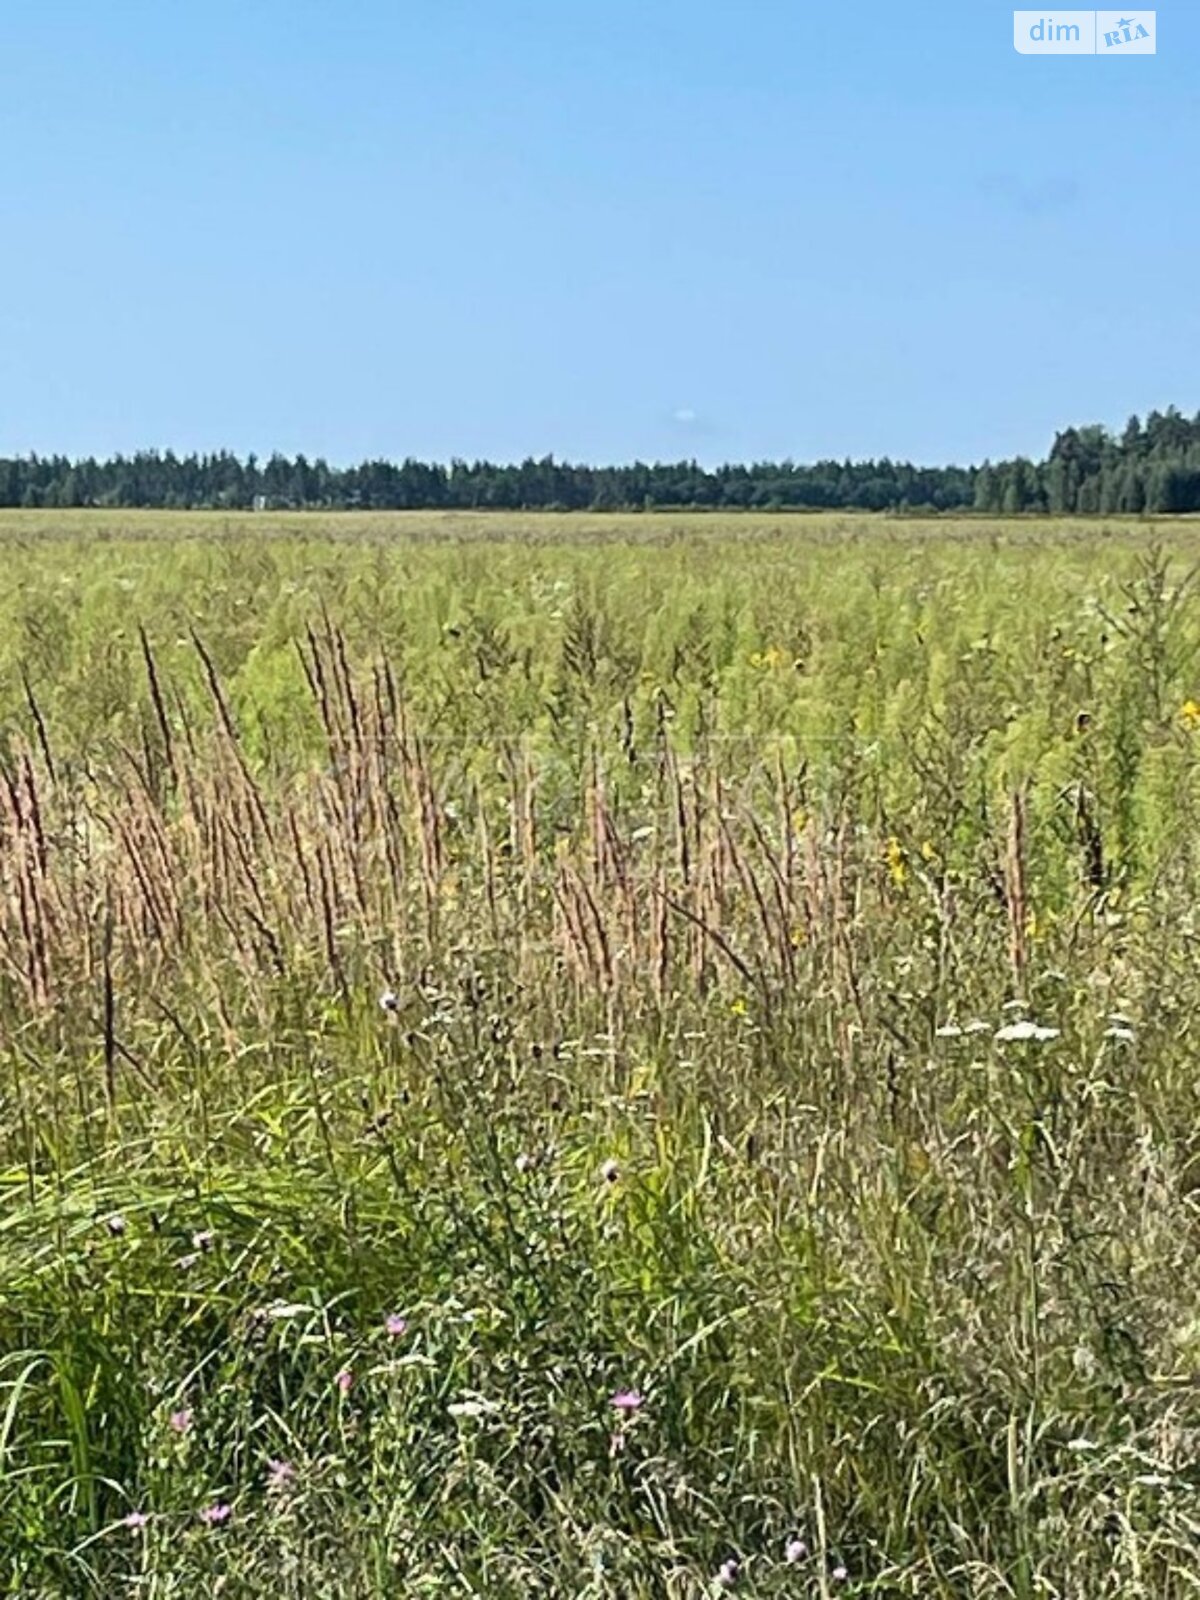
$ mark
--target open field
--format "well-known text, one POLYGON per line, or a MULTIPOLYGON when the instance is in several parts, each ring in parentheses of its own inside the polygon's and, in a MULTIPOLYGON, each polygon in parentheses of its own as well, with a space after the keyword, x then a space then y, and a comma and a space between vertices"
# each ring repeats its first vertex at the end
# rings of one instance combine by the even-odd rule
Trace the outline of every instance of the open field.
POLYGON ((1200 600, 1197 523, 910 521, 817 516, 251 516, 0 512, 0 1592, 16 1596, 545 1597, 866 1596, 1180 1600, 1200 1594, 1200 963, 1200 600))

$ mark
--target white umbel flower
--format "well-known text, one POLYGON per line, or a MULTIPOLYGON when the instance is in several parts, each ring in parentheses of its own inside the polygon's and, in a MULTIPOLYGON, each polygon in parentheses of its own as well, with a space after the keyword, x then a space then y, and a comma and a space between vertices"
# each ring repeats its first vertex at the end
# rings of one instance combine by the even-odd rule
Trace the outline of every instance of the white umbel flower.
POLYGON ((994 1037, 997 1042, 1033 1042, 1040 1043, 1052 1041, 1060 1036, 1060 1029, 1041 1025, 1028 1019, 1022 1019, 1003 1026, 996 1031, 994 1037))

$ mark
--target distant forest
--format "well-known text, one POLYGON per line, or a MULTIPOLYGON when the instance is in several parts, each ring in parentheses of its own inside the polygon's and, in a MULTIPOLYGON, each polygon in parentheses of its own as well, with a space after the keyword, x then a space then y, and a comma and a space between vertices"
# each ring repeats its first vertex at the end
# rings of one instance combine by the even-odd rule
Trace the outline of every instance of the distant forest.
POLYGON ((182 456, 152 451, 102 461, 51 456, 0 458, 0 506, 251 509, 554 509, 558 510, 779 509, 1095 514, 1200 512, 1200 414, 1190 420, 1173 407, 1129 422, 1119 437, 1098 424, 1060 431, 1044 462, 1020 458, 968 467, 923 468, 887 459, 798 465, 790 461, 703 468, 693 461, 601 467, 561 463, 551 457, 510 465, 454 460, 448 465, 377 460, 341 469, 303 456, 241 459, 227 452, 182 456))

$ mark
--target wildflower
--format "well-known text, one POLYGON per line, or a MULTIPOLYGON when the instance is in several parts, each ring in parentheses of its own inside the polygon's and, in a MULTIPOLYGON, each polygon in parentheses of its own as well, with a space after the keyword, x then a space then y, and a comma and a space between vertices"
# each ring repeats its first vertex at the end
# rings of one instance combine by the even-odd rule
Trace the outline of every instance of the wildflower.
POLYGON ((885 858, 891 881, 896 888, 902 888, 906 883, 908 874, 904 849, 899 839, 893 835, 888 839, 885 849, 885 858))
POLYGON ((935 1036, 939 1038, 956 1038, 962 1036, 964 1030, 959 1026, 955 1024, 946 1024, 937 1029, 935 1036))
POLYGON ((849 1577, 848 1569, 844 1565, 840 1564, 831 1569, 831 1577, 835 1582, 842 1583, 847 1581, 849 1577))
POLYGON ((1114 1023, 1105 1030, 1104 1037, 1118 1041, 1131 1042, 1135 1040, 1135 1032, 1131 1027, 1114 1023))
POLYGON ((285 1459, 273 1458, 268 1461, 267 1478, 267 1492, 271 1494, 279 1494, 285 1491, 295 1479, 296 1470, 293 1464, 285 1459))
POLYGON ((384 1012, 393 1014, 399 1011, 400 1001, 399 996, 392 988, 388 987, 380 994, 379 1005, 384 1012))
POLYGON ((111 1236, 120 1238, 126 1231, 127 1225, 125 1217, 120 1212, 115 1212, 106 1219, 106 1226, 111 1236))
POLYGON ((201 1230, 192 1234, 192 1242, 194 1249, 199 1252, 206 1252, 211 1249, 215 1238, 213 1231, 209 1230, 201 1230))
POLYGON ((135 1510, 128 1513, 122 1520, 122 1525, 127 1529, 134 1532, 139 1532, 147 1526, 149 1521, 148 1515, 141 1511, 135 1510))
POLYGON ((348 1394, 353 1386, 354 1376, 350 1368, 342 1368, 335 1376, 335 1385, 342 1395, 348 1394))
POLYGON ((729 1009, 731 1014, 736 1017, 743 1018, 747 1016, 749 1011, 748 1003, 744 997, 739 997, 731 1003, 729 1009))
POLYGON ((448 1414, 457 1418, 477 1418, 495 1408, 487 1402, 477 1399, 456 1402, 449 1404, 447 1408, 448 1414))
POLYGON ((312 1307, 301 1303, 288 1303, 281 1301, 277 1301, 262 1310, 253 1313, 255 1320, 268 1320, 275 1321, 292 1319, 310 1311, 312 1307))
POLYGON ((1098 1446, 1094 1441, 1082 1436, 1067 1441, 1066 1449, 1076 1453, 1084 1453, 1096 1450, 1098 1446))
POLYGON ((613 1394, 609 1403, 614 1410, 626 1416, 634 1414, 644 1405, 644 1398, 640 1392, 633 1390, 621 1390, 613 1394))
POLYGON ((199 1514, 201 1521, 211 1527, 220 1525, 228 1521, 232 1514, 232 1505, 222 1502, 217 1502, 201 1510, 199 1514))
POLYGON ((620 1168, 618 1163, 615 1159, 610 1157, 604 1161, 600 1169, 600 1174, 606 1183, 615 1183, 620 1176, 620 1168))
POLYGON ((515 1164, 516 1171, 520 1174, 524 1174, 533 1169, 536 1163, 535 1158, 527 1153, 521 1153, 516 1157, 515 1164))
POLYGON ((719 1586, 724 1589, 733 1589, 737 1585, 740 1575, 740 1563, 735 1559, 728 1559, 722 1564, 717 1573, 716 1580, 719 1586))
POLYGON ((187 1433, 191 1430, 193 1423, 193 1411, 188 1408, 181 1408, 171 1413, 169 1420, 169 1426, 173 1431, 182 1435, 187 1433))
POLYGON ((1188 729, 1193 730, 1200 726, 1200 706, 1195 699, 1190 698, 1181 706, 1179 715, 1188 729))
POLYGON ((754 668, 771 670, 779 667, 786 659, 784 651, 779 646, 770 646, 765 651, 752 653, 749 658, 749 664, 754 668))
POLYGON ((188 1271, 197 1264, 199 1258, 199 1254, 194 1252, 190 1252, 178 1258, 175 1264, 177 1269, 181 1271, 188 1271))
POLYGON ((1060 1029, 1045 1027, 1027 1019, 1022 1019, 1003 1026, 994 1033, 995 1040, 1002 1042, 1047 1042, 1059 1037, 1060 1029))
POLYGON ((923 860, 927 863, 932 864, 938 860, 938 852, 930 840, 924 840, 920 847, 920 852, 923 860))
POLYGON ((786 1564, 797 1564, 805 1559, 809 1553, 807 1543, 801 1538, 796 1537, 789 1540, 785 1546, 784 1559, 786 1564))
POLYGON ((390 1314, 385 1321, 385 1331, 390 1337, 397 1338, 402 1336, 407 1332, 408 1326, 407 1319, 397 1314, 390 1314))

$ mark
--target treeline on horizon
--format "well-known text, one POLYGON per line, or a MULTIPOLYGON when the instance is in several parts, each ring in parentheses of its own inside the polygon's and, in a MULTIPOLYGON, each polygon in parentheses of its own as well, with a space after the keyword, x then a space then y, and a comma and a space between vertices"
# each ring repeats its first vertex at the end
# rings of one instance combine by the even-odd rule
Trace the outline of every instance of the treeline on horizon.
POLYGON ((377 460, 342 469, 299 456, 242 459, 228 452, 184 456, 154 450, 102 461, 51 456, 0 458, 0 507, 90 507, 188 509, 534 510, 781 509, 1080 514, 1178 514, 1200 511, 1200 413, 1190 420, 1173 407, 1131 419, 1119 437, 1099 424, 1061 431, 1044 462, 1018 458, 970 467, 923 468, 890 460, 760 463, 704 469, 694 461, 603 467, 567 464, 550 457, 509 465, 454 460, 448 465, 377 460))

